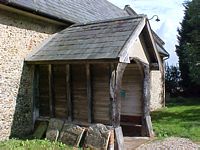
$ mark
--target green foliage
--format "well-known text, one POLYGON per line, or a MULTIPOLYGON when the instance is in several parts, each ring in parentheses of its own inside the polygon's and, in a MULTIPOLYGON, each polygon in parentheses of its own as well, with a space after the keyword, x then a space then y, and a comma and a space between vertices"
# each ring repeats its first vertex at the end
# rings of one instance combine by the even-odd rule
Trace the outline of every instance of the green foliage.
POLYGON ((178 67, 174 66, 169 66, 167 63, 165 70, 166 70, 165 77, 165 81, 166 91, 170 93, 171 96, 176 96, 180 93, 182 88, 181 89, 180 83, 181 79, 181 75, 178 67))
POLYGON ((179 58, 179 65, 181 73, 181 76, 183 80, 182 84, 186 88, 198 85, 200 86, 200 8, 200 0, 193 0, 185 3, 185 15, 183 20, 181 24, 181 28, 177 30, 179 35, 178 38, 179 43, 176 47, 176 51, 179 58))
POLYGON ((67 150, 65 149, 69 150, 73 150, 73 148, 71 147, 65 146, 67 145, 57 142, 51 142, 47 140, 23 140, 11 139, 11 140, 0 142, 0 150, 67 150))
POLYGON ((200 142, 200 99, 194 99, 178 98, 174 98, 176 99, 171 99, 171 101, 167 106, 167 108, 164 108, 158 111, 152 113, 152 117, 153 127, 156 134, 159 138, 163 138, 171 136, 188 138, 194 141, 200 142))

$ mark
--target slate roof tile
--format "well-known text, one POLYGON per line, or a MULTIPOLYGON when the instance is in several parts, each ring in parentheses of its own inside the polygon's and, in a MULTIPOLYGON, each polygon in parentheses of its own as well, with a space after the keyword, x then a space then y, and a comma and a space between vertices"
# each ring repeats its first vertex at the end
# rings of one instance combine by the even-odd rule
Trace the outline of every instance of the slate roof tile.
POLYGON ((138 26, 143 18, 143 16, 139 16, 135 17, 126 17, 122 18, 103 21, 98 22, 94 23, 82 24, 76 24, 60 32, 38 51, 33 55, 25 61, 41 61, 50 60, 48 61, 55 60, 74 60, 97 59, 116 59, 118 56, 124 45, 138 26))
MULTIPOLYGON (((115 18, 126 16, 128 16, 127 12, 117 7, 111 3, 106 0, 0 0, 0 3, 10 5, 16 7, 22 7, 26 9, 30 9, 29 11, 36 14, 41 15, 45 14, 53 17, 63 21, 75 23, 84 23, 92 21, 96 21, 115 18)), ((167 52, 163 47, 164 42, 158 37, 156 33, 153 32, 155 39, 158 43, 160 46, 158 49, 159 53, 160 53, 166 56, 170 56, 167 52)), ((85 35, 79 35, 81 36, 85 39, 87 39, 91 37, 91 35, 88 37, 85 32, 85 35)), ((101 28, 106 24, 102 24, 98 27, 101 28)), ((121 34, 116 33, 116 36, 122 36, 121 34)), ((105 32, 110 31, 109 29, 102 31, 105 32)), ((71 37, 73 38, 67 40, 75 40, 73 39, 77 37, 71 37)), ((96 31, 97 29, 94 25, 93 27, 96 31)), ((119 31, 118 24, 117 26, 117 30, 119 31)), ((113 25, 113 30, 114 32, 115 28, 113 25)), ((92 32, 92 28, 88 29, 92 32)), ((81 30, 82 31, 84 27, 82 27, 81 30)), ((78 33, 78 27, 77 29, 77 35, 78 33)), ((62 40, 61 37, 59 40, 63 41, 62 40)), ((123 30, 123 33, 128 34, 124 32, 123 30)), ((109 35, 106 36, 109 37, 109 35)))
POLYGON ((30 11, 35 13, 38 14, 44 14, 52 16, 61 20, 69 21, 75 23, 85 23, 85 22, 101 20, 116 18, 125 16, 129 16, 127 12, 119 8, 106 0, 6 0, 2 1, 0 0, 0 4, 1 3, 7 4, 13 6, 18 6, 26 9, 30 9, 30 11))

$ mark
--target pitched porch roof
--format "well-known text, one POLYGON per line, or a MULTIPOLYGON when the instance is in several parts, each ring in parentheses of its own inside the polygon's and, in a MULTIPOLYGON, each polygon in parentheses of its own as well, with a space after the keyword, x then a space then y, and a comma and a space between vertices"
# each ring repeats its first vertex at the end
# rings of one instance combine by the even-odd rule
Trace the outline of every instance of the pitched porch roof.
POLYGON ((51 39, 42 47, 35 53, 25 60, 31 62, 44 61, 70 60, 103 59, 114 59, 118 58, 121 51, 126 43, 138 27, 139 29, 141 22, 145 20, 145 16, 141 15, 142 16, 132 16, 121 18, 103 21, 87 23, 88 24, 76 24, 58 33, 51 39))
MULTIPOLYGON (((58 1, 52 0, 0 0, 0 6, 1 4, 5 5, 29 12, 34 14, 53 19, 59 21, 67 23, 71 22, 72 23, 83 23, 92 21, 96 21, 121 17, 124 17, 130 15, 138 15, 135 13, 131 14, 126 11, 119 8, 106 0, 75 0, 77 1, 71 0, 56 0, 58 1)), ((165 56, 169 56, 168 52, 164 49, 163 44, 160 46, 158 46, 158 50, 161 55, 165 56)), ((163 42, 157 35, 153 33, 153 34, 157 43, 163 42)))

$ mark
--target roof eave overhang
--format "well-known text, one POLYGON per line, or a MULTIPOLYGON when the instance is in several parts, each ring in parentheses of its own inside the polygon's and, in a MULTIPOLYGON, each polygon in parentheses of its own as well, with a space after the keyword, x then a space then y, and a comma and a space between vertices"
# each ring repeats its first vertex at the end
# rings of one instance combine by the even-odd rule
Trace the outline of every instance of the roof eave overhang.
POLYGON ((160 72, 161 71, 163 71, 163 67, 160 55, 157 49, 155 39, 154 41, 152 30, 150 26, 150 24, 148 20, 146 18, 146 25, 150 38, 152 42, 152 44, 155 54, 156 57, 158 62, 160 72))
MULTIPOLYGON (((146 31, 147 29, 148 38, 150 39, 153 51, 154 55, 153 53, 154 58, 158 64, 160 70, 162 70, 163 66, 162 68, 162 63, 159 52, 158 51, 156 47, 156 43, 155 43, 150 25, 146 16, 143 16, 143 18, 139 24, 137 28, 132 34, 131 36, 126 43, 122 49, 119 55, 120 59, 120 62, 129 63, 131 63, 129 62, 131 61, 126 59, 129 58, 127 50, 131 45, 132 44, 133 44, 137 37, 141 34, 145 27, 146 31)), ((149 64, 154 63, 156 62, 149 62, 149 64)))
POLYGON ((159 52, 160 56, 165 58, 169 58, 170 56, 170 55, 165 53, 159 52))
POLYGON ((70 60, 33 60, 31 61, 25 60, 25 63, 31 65, 47 64, 81 64, 79 63, 83 64, 90 63, 88 64, 92 63, 90 64, 99 63, 117 63, 119 62, 119 58, 104 58, 100 59, 76 59, 72 60, 74 59, 70 60))
POLYGON ((156 43, 157 48, 159 53, 162 57, 169 57, 170 56, 168 52, 164 49, 164 47, 159 45, 156 43))

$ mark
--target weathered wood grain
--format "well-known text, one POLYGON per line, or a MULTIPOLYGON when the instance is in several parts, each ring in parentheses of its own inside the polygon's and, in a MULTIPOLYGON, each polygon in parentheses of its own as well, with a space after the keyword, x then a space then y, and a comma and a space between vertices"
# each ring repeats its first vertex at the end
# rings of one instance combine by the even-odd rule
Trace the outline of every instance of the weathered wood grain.
POLYGON ((115 127, 115 149, 120 150, 124 150, 124 139, 122 131, 122 128, 121 127, 117 127, 116 129, 115 127))
POLYGON ((58 118, 66 119, 68 116, 67 99, 66 75, 66 65, 53 65, 53 70, 52 74, 53 76, 54 92, 54 101, 55 117, 58 118))
POLYGON ((149 65, 142 62, 141 60, 134 58, 134 60, 140 67, 143 73, 144 78, 143 81, 143 117, 144 119, 142 120, 143 124, 143 128, 142 132, 143 136, 148 136, 153 137, 154 135, 150 114, 150 69, 149 65))
POLYGON ((73 111, 73 119, 76 120, 84 121, 88 121, 88 111, 87 106, 88 108, 87 93, 87 82, 86 69, 86 65, 84 64, 72 64, 71 67, 71 90, 72 96, 71 94, 72 99, 73 111))
POLYGON ((143 100, 142 102, 143 88, 143 76, 140 72, 139 68, 137 64, 128 64, 123 75, 121 90, 121 92, 123 91, 125 95, 123 96, 121 96, 121 114, 124 115, 131 115, 133 116, 138 115, 142 115, 143 113, 142 106, 143 100))
POLYGON ((32 94, 33 108, 32 106, 33 110, 32 110, 33 112, 33 125, 32 129, 34 129, 35 122, 36 120, 39 116, 39 69, 37 65, 35 66, 33 66, 33 81, 32 79, 33 87, 33 96, 32 94))
POLYGON ((87 100, 88 106, 87 104, 88 114, 88 122, 91 123, 92 123, 93 118, 92 113, 92 100, 93 102, 92 97, 92 84, 91 86, 92 83, 91 78, 91 74, 90 65, 88 64, 86 64, 86 69, 87 83, 87 100))
POLYGON ((118 63, 117 68, 113 73, 111 79, 111 86, 110 88, 112 100, 112 124, 114 127, 118 127, 120 126, 120 122, 121 106, 121 102, 120 93, 121 85, 123 74, 127 65, 126 63, 118 63))
POLYGON ((109 64, 94 64, 92 65, 91 66, 92 84, 92 88, 93 106, 93 118, 95 123, 101 123, 101 119, 105 124, 105 121, 108 125, 110 121, 109 114, 110 101, 109 96, 109 79, 108 75, 109 71, 109 64), (100 114, 102 115, 99 115, 100 114))
POLYGON ((144 116, 145 120, 144 120, 145 122, 147 133, 148 136, 153 137, 154 135, 151 119, 150 114, 150 72, 149 67, 148 65, 144 65, 143 63, 144 73, 144 88, 143 90, 144 94, 143 92, 144 100, 144 116))
POLYGON ((39 65, 39 115, 43 117, 47 117, 50 116, 49 99, 49 88, 48 71, 48 65, 39 65))
POLYGON ((54 93, 55 95, 54 90, 54 86, 53 79, 54 81, 53 76, 53 71, 52 66, 50 63, 48 66, 48 74, 49 88, 49 104, 50 116, 53 117, 55 116, 55 100, 54 93))
POLYGON ((66 66, 66 86, 67 90, 66 88, 67 92, 66 90, 67 94, 67 102, 68 116, 68 120, 71 121, 73 120, 73 107, 72 103, 71 88, 71 67, 68 63, 66 66))

